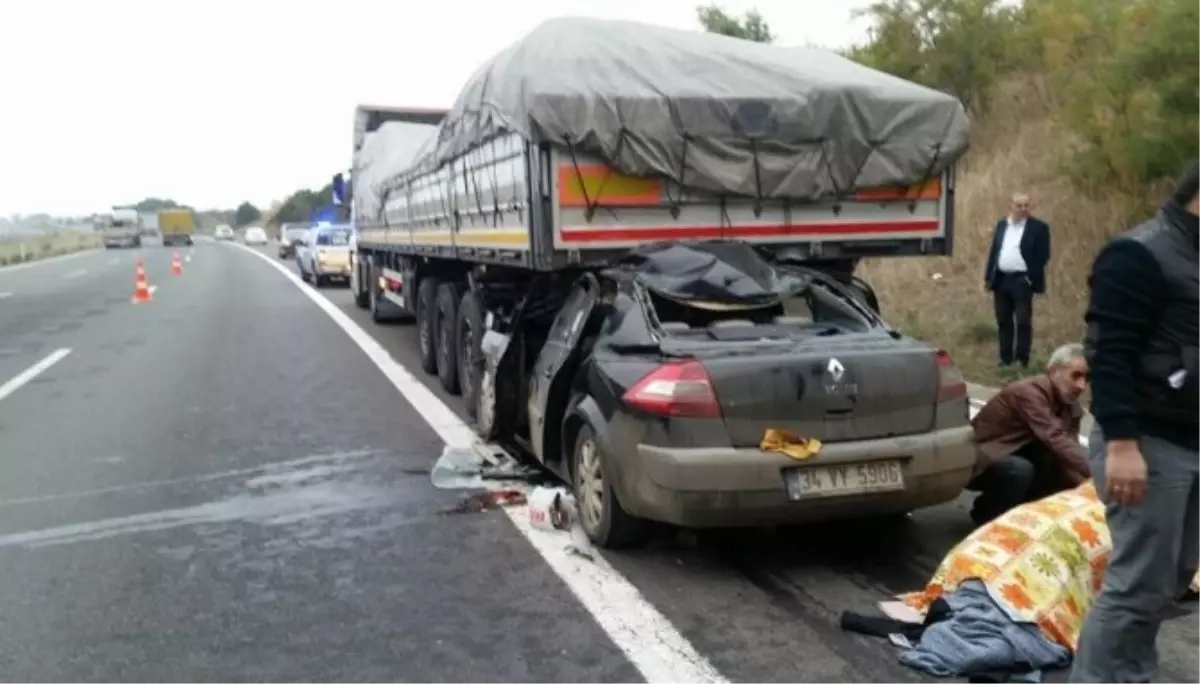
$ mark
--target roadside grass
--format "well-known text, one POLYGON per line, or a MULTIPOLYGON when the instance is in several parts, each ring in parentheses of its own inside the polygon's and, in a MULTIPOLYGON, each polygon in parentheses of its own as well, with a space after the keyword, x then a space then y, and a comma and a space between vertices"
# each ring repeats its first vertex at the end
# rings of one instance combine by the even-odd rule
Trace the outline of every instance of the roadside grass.
POLYGON ((99 234, 79 231, 63 231, 47 235, 16 238, 0 241, 0 267, 47 258, 100 247, 102 243, 99 234))
POLYGON ((1071 139, 1049 119, 1047 97, 1035 81, 1007 83, 990 114, 973 122, 971 149, 960 164, 956 188, 956 229, 953 257, 866 260, 859 273, 876 288, 885 317, 902 332, 945 348, 971 381, 997 387, 1021 376, 1022 370, 998 367, 996 331, 991 295, 984 291, 983 271, 995 222, 1007 213, 1012 193, 1026 190, 1033 196, 1034 214, 1050 223, 1052 234, 1052 259, 1047 271, 1047 293, 1034 299, 1034 349, 1028 374, 1041 371, 1050 352, 1058 345, 1081 340, 1084 330, 1083 314, 1088 296, 1087 278, 1094 255, 1107 239, 1130 227, 1124 222, 1134 202, 1116 195, 1084 192, 1071 184, 1060 169, 1070 153, 1071 139))

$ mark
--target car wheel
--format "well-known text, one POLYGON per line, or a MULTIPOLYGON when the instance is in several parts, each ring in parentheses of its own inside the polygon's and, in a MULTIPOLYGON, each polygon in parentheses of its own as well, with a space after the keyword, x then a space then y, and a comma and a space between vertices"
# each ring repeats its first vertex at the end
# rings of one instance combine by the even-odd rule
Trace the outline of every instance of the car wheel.
POLYGON ((313 283, 314 287, 319 289, 323 287, 326 283, 325 276, 321 274, 314 272, 313 279, 313 283))
POLYGON ((610 478, 605 476, 607 469, 612 467, 612 461, 603 450, 591 426, 585 423, 580 429, 576 437, 571 468, 572 481, 580 523, 591 541, 602 548, 614 549, 636 545, 645 539, 646 521, 629 514, 624 510, 614 493, 610 478))
POLYGON ((432 374, 437 373, 437 357, 436 353, 437 339, 436 316, 436 298, 438 286, 437 279, 430 277, 420 279, 417 295, 416 309, 415 313, 418 325, 419 350, 422 369, 427 373, 432 374))
POLYGON ((299 268, 301 280, 307 283, 310 281, 310 277, 307 271, 301 266, 299 268))
POLYGON ((438 332, 437 357, 437 370, 442 387, 450 394, 455 395, 460 393, 457 334, 459 293, 454 283, 446 282, 439 285, 437 293, 437 310, 436 319, 438 332))
POLYGON ((458 362, 458 378, 466 412, 470 418, 475 419, 479 410, 477 396, 482 366, 481 349, 480 345, 483 333, 484 316, 481 304, 478 297, 474 291, 467 291, 459 303, 455 345, 458 362))

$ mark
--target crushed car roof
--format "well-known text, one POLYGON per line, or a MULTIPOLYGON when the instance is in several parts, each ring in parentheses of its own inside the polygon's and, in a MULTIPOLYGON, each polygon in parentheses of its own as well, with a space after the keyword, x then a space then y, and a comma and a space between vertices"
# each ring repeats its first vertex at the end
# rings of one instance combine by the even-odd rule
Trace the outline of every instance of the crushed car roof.
POLYGON ((751 246, 738 241, 705 241, 688 243, 662 242, 642 247, 620 257, 612 263, 614 268, 630 273, 636 280, 655 293, 673 300, 692 304, 757 305, 766 306, 809 287, 811 279, 792 269, 781 269, 768 262, 751 246))

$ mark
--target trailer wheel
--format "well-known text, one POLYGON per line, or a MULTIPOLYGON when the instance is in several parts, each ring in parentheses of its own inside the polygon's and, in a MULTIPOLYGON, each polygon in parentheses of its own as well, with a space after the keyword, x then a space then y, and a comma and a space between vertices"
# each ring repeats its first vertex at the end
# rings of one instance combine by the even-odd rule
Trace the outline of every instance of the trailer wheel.
POLYGON ((369 309, 372 313, 373 320, 378 321, 375 315, 376 309, 374 298, 378 296, 377 285, 373 277, 370 261, 364 263, 361 257, 352 257, 354 261, 351 286, 356 306, 362 309, 369 309), (367 277, 363 276, 365 270, 367 277))
POLYGON ((437 359, 436 350, 437 346, 436 305, 436 296, 439 283, 436 278, 428 277, 420 279, 418 288, 415 314, 418 326, 419 347, 421 367, 427 373, 432 374, 437 373, 437 359))
POLYGON ((458 367, 459 383, 467 415, 472 419, 476 418, 478 411, 478 392, 482 367, 482 359, 481 342, 483 333, 484 317, 482 307, 475 292, 469 290, 463 296, 459 305, 455 345, 458 367))
POLYGON ((447 393, 455 395, 460 392, 457 344, 458 309, 459 297, 458 290, 453 283, 445 282, 438 285, 436 306, 437 338, 437 370, 441 384, 447 393))

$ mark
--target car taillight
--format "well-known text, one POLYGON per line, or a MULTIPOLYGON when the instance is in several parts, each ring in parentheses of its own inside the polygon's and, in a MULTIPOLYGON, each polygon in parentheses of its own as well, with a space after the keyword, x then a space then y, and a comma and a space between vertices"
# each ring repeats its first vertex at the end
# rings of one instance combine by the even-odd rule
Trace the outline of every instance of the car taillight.
POLYGON ((639 380, 624 394, 623 399, 626 405, 657 416, 672 417, 721 418, 721 410, 709 376, 703 365, 695 360, 677 360, 666 362, 639 380))
POLYGON ((954 363, 949 353, 939 348, 936 352, 936 359, 939 376, 939 382, 938 403, 966 397, 968 393, 965 379, 954 363))

